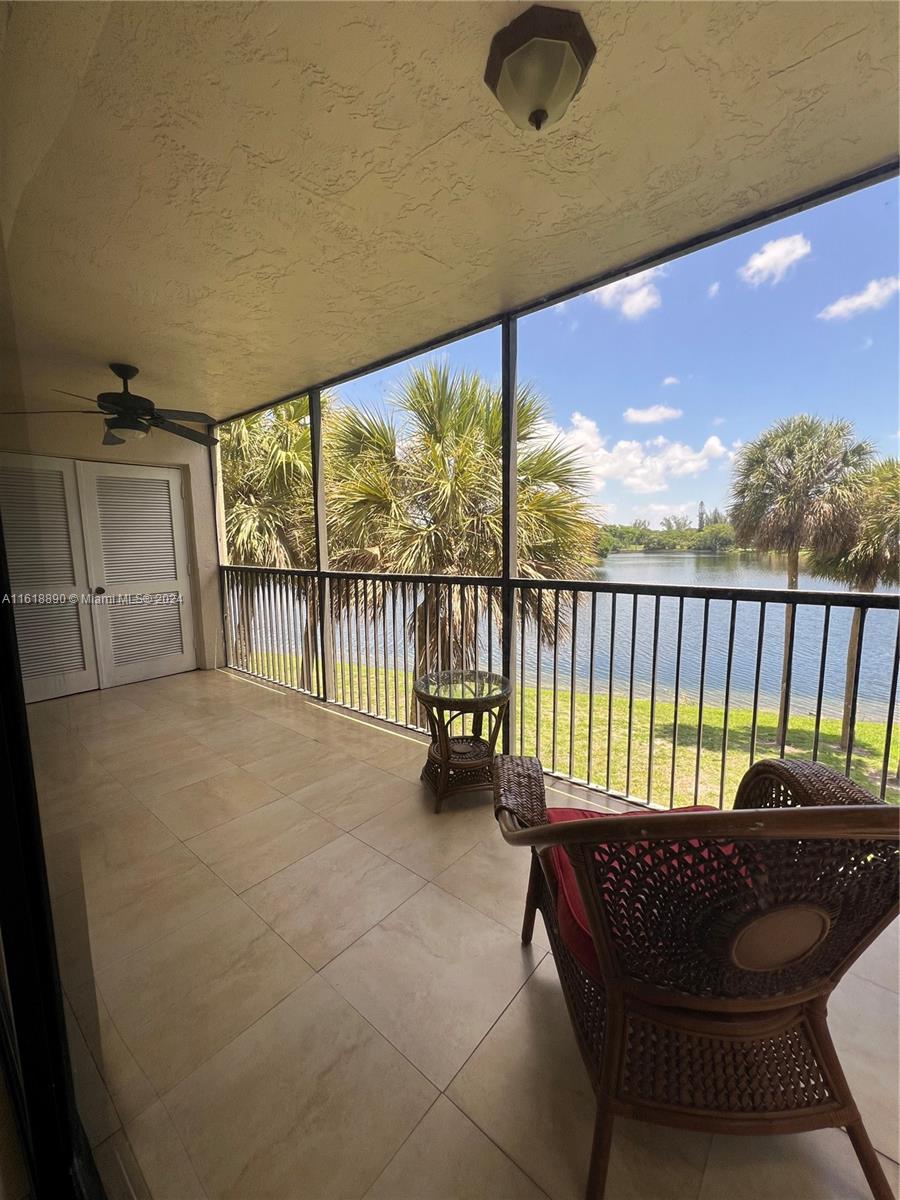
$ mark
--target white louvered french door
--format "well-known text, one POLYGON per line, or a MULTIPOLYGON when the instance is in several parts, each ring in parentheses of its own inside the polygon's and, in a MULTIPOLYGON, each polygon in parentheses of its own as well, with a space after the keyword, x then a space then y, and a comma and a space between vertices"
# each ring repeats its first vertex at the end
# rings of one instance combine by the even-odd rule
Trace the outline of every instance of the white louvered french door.
POLYGON ((90 462, 77 462, 76 466, 90 586, 96 597, 91 606, 101 688, 193 669, 195 664, 190 586, 180 470, 90 462))
POLYGON ((80 602, 88 586, 75 467, 73 460, 17 454, 1 454, 0 459, 0 503, 11 582, 17 638, 26 700, 35 701, 97 688, 98 670, 89 605, 80 602))

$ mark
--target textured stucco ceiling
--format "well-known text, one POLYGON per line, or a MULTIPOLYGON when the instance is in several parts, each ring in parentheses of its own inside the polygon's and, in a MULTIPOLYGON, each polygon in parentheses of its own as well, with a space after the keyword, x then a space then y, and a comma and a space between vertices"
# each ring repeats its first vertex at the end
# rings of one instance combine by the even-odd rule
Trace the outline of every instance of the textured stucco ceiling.
POLYGON ((3 53, 0 208, 11 302, 21 381, 6 384, 6 407, 19 394, 32 407, 55 406, 54 386, 91 394, 113 383, 102 364, 118 358, 141 365, 143 390, 162 404, 201 406, 222 417, 377 359, 888 161, 897 154, 897 8, 893 3, 580 3, 599 50, 586 83, 564 122, 540 136, 515 130, 481 80, 491 35, 526 5, 503 3, 314 3, 274 4, 14 3, 7 8, 3 53))

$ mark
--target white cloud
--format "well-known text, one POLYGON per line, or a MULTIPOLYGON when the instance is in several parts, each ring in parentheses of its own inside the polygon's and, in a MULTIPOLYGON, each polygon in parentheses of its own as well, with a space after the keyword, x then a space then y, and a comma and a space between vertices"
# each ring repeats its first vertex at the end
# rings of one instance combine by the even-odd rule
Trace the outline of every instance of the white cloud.
POLYGON ((724 424, 726 419, 722 416, 715 416, 712 422, 713 426, 720 426, 724 424))
POLYGON ((682 503, 651 503, 634 506, 634 516, 641 516, 652 521, 669 516, 693 516, 697 513, 699 502, 695 501, 690 501, 682 503))
POLYGON ((590 293, 591 298, 605 308, 617 310, 626 318, 634 320, 661 306, 662 301, 659 289, 653 281, 664 274, 662 267, 654 267, 626 278, 604 286, 590 293))
POLYGON ((792 266, 811 253, 811 244, 803 234, 795 234, 776 239, 765 243, 762 249, 753 254, 737 273, 748 284, 755 287, 767 282, 773 285, 780 283, 792 266))
POLYGON ((636 494, 648 494, 667 490, 670 479, 695 476, 703 472, 716 460, 729 460, 731 453, 716 436, 709 437, 699 449, 660 436, 643 443, 637 440, 620 440, 608 449, 607 438, 601 435, 596 422, 580 413, 574 412, 567 430, 548 422, 545 431, 547 438, 559 437, 567 444, 581 450, 587 459, 595 491, 600 492, 609 480, 616 480, 636 494))
POLYGON ((673 375, 669 375, 664 378, 662 382, 662 386, 671 386, 679 384, 680 382, 679 378, 673 375))
POLYGON ((719 281, 715 281, 710 284, 707 290, 707 294, 710 299, 715 298, 719 293, 720 289, 720 285, 719 281))
POLYGON ((643 409, 638 409, 630 407, 623 412, 623 416, 626 422, 636 424, 651 424, 679 418, 683 415, 683 410, 663 404, 655 404, 643 409))
POLYGON ((863 312, 877 310, 885 307, 892 297, 900 288, 900 277, 894 276, 871 280, 862 291, 841 297, 821 311, 818 315, 819 319, 828 320, 844 320, 849 319, 863 312))

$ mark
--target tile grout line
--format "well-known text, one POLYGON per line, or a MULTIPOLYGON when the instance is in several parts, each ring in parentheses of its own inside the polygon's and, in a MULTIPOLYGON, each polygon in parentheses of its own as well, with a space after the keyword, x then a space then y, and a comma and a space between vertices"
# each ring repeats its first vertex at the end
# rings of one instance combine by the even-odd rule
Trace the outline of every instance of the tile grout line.
POLYGON ((521 1165, 486 1131, 479 1126, 476 1121, 459 1106, 445 1091, 441 1094, 456 1110, 466 1120, 484 1136, 513 1167, 524 1175, 547 1200, 551 1200, 549 1194, 528 1171, 521 1165))

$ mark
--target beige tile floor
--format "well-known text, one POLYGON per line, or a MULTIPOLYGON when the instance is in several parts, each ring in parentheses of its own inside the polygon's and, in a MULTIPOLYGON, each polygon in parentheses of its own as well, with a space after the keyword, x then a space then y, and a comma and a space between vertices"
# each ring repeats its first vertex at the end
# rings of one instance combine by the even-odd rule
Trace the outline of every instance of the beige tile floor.
MULTIPOLYGON (((486 796, 452 799, 438 817, 416 776, 423 751, 417 740, 228 672, 197 672, 31 706, 33 743, 77 1087, 83 1115, 112 1198, 129 1194, 116 1178, 123 1166, 140 1200, 354 1200, 581 1200, 594 1107, 542 930, 526 950, 517 937, 529 860, 499 838, 486 796)), ((765 1140, 712 1137, 617 1121, 607 1200, 854 1200, 868 1195, 849 1142, 841 1130, 765 1140)), ((831 1006, 834 1034, 869 1129, 895 1187, 897 1174, 897 943, 890 931, 862 958, 835 994, 831 1006)))

